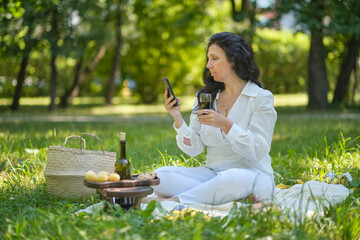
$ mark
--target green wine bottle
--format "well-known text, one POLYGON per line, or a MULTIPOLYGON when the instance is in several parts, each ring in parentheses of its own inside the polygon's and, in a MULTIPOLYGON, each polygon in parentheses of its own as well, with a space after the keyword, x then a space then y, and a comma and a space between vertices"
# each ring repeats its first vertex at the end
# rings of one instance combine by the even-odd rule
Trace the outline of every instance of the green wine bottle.
POLYGON ((121 132, 120 135, 120 155, 118 160, 116 161, 115 166, 115 172, 119 174, 120 176, 120 180, 125 179, 131 179, 131 166, 130 162, 126 159, 126 134, 125 132, 121 132))

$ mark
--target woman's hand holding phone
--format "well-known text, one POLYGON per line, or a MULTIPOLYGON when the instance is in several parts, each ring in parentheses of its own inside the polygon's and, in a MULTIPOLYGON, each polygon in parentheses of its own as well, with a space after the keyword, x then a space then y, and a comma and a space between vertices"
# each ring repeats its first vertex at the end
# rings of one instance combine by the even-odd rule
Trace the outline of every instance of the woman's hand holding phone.
POLYGON ((167 112, 172 116, 173 116, 174 112, 176 115, 176 112, 180 112, 180 99, 178 98, 174 99, 174 96, 168 94, 169 89, 166 89, 164 94, 165 102, 164 106, 167 112), (177 106, 175 105, 177 102, 177 106))
POLYGON ((168 89, 166 89, 164 95, 165 101, 164 106, 166 111, 173 117, 175 124, 176 127, 179 128, 182 126, 183 122, 183 119, 180 110, 181 103, 179 98, 174 99, 174 98, 171 94, 169 98, 168 95, 168 89), (177 103, 177 106, 175 106, 175 103, 177 103))
POLYGON ((164 77, 161 79, 165 89, 164 98, 165 98, 165 102, 164 106, 166 110, 173 118, 175 122, 175 126, 178 128, 182 126, 183 120, 180 110, 180 99, 175 97, 174 91, 172 89, 170 82, 167 77, 164 77))

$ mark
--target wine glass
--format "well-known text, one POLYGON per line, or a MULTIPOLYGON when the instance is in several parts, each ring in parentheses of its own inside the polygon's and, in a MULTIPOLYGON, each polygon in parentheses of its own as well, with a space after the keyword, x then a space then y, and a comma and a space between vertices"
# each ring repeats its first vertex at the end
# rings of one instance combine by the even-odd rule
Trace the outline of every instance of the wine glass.
POLYGON ((201 93, 200 96, 200 109, 211 109, 211 94, 209 93, 201 93))

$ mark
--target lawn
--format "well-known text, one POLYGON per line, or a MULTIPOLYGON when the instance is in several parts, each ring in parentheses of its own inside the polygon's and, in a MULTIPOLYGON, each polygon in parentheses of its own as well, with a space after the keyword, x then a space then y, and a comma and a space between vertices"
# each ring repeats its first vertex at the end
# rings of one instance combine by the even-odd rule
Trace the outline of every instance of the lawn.
MULTIPOLYGON (((171 120, 162 110, 161 103, 152 106, 136 105, 130 101, 112 106, 102 106, 101 101, 96 102, 86 99, 81 99, 67 110, 60 109, 50 114, 46 112, 46 103, 43 98, 25 106, 16 114, 5 110, 9 100, 0 99, 0 172, 0 238, 7 239, 171 239, 223 239, 262 238, 271 237, 277 239, 355 239, 360 238, 360 226, 358 214, 360 210, 360 119, 358 110, 335 110, 318 113, 304 110, 304 98, 300 95, 288 97, 280 96, 276 99, 278 118, 274 134, 271 153, 276 184, 294 185, 297 179, 304 181, 315 180, 324 181, 323 177, 329 170, 339 174, 350 172, 354 179, 353 184, 344 183, 355 192, 342 204, 329 208, 323 217, 308 219, 295 223, 284 213, 275 209, 264 213, 253 212, 250 208, 234 209, 227 218, 210 218, 200 212, 185 211, 162 218, 156 218, 151 214, 155 205, 151 204, 145 211, 135 211, 123 212, 118 208, 112 209, 109 214, 73 214, 79 210, 101 200, 96 196, 90 199, 67 199, 49 195, 46 191, 44 173, 49 146, 61 145, 67 136, 87 132, 95 134, 102 139, 106 150, 119 153, 118 145, 119 131, 127 131, 127 155, 133 165, 133 173, 145 172, 164 165, 199 166, 205 161, 205 154, 192 158, 182 153, 177 147, 171 120), (95 116, 95 118, 84 118, 80 121, 74 121, 74 117, 79 116, 95 116), (298 99, 288 106, 289 100, 298 99)), ((183 99, 184 116, 188 118, 191 102, 191 97, 183 99)), ((100 149, 96 141, 87 136, 87 148, 100 149)), ((77 147, 77 141, 69 143, 68 147, 77 147)))

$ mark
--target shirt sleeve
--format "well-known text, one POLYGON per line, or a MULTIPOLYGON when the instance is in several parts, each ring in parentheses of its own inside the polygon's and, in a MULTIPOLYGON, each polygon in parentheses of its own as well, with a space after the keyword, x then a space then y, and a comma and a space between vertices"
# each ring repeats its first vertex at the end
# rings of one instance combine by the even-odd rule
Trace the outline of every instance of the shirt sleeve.
POLYGON ((273 106, 274 98, 270 91, 264 91, 263 93, 258 95, 254 103, 254 109, 253 113, 250 117, 249 122, 247 129, 242 129, 238 124, 233 124, 226 137, 231 144, 233 151, 237 153, 250 160, 258 161, 262 159, 267 154, 269 154, 271 145, 272 138, 276 120, 277 118, 277 114, 273 106))
MULTIPOLYGON (((190 122, 189 127, 184 120, 183 124, 180 128, 176 128, 174 123, 173 126, 174 128, 177 133, 176 138, 177 144, 180 149, 185 153, 192 157, 196 156, 203 152, 205 146, 200 137, 200 130, 201 126, 197 113, 191 113, 190 118, 190 122), (190 146, 184 144, 184 138, 186 138, 190 139, 190 146)), ((197 97, 193 106, 193 109, 198 105, 197 102, 197 97)))

